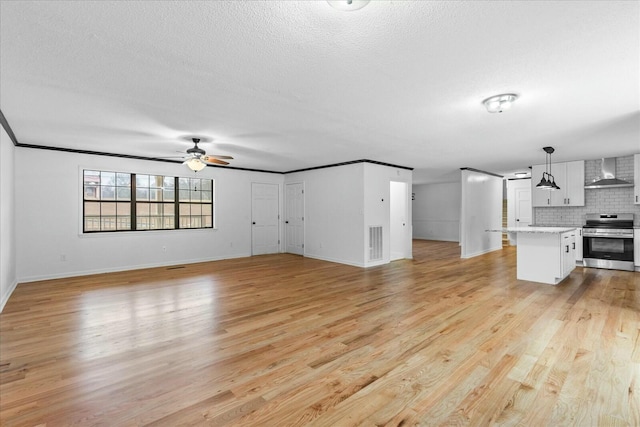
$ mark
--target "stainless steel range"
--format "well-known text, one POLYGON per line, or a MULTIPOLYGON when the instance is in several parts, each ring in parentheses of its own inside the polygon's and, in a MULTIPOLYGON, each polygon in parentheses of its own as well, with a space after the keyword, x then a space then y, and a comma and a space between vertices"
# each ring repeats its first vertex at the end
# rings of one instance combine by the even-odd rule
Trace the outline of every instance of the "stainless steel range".
POLYGON ((634 271, 634 244, 633 239, 634 235, 633 224, 634 214, 586 214, 586 223, 583 227, 583 251, 584 267, 590 267, 634 271))

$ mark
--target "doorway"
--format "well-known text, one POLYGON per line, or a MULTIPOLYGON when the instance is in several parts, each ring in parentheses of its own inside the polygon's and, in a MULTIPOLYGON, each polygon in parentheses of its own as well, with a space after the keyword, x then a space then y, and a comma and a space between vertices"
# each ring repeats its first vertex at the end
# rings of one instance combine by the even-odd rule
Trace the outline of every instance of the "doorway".
POLYGON ((252 255, 259 255, 279 252, 279 184, 252 183, 252 255))
POLYGON ((407 241, 411 241, 407 237, 409 227, 407 226, 408 216, 408 183, 391 181, 390 186, 390 261, 406 258, 406 253, 407 241))
POLYGON ((304 183, 292 183, 285 185, 285 252, 301 255, 304 253, 304 183))

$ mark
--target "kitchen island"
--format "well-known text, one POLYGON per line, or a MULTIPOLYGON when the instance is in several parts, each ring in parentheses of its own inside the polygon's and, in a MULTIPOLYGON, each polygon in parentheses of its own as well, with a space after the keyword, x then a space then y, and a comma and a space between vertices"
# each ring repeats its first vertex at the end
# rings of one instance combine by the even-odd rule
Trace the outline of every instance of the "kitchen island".
POLYGON ((576 233, 576 228, 570 227, 510 227, 501 229, 486 231, 493 232, 512 233, 516 234, 517 248, 517 279, 556 285, 569 275, 576 265, 575 245, 576 233))

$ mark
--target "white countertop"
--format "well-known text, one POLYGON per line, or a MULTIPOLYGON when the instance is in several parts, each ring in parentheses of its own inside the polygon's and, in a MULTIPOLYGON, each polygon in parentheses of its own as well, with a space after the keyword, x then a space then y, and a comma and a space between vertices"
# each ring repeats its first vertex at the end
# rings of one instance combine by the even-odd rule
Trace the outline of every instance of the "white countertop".
POLYGON ((529 226, 525 227, 509 227, 505 228, 485 230, 488 232, 515 233, 531 233, 554 234, 560 234, 566 232, 572 231, 576 229, 576 227, 544 227, 529 226))

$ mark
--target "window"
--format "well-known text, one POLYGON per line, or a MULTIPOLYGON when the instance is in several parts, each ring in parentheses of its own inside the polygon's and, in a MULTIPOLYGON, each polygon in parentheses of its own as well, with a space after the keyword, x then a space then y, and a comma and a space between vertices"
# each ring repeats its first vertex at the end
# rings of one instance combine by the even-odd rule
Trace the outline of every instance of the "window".
POLYGON ((183 178, 155 175, 134 174, 115 172, 84 170, 83 175, 83 233, 117 231, 154 230, 213 228, 213 179, 183 178))

